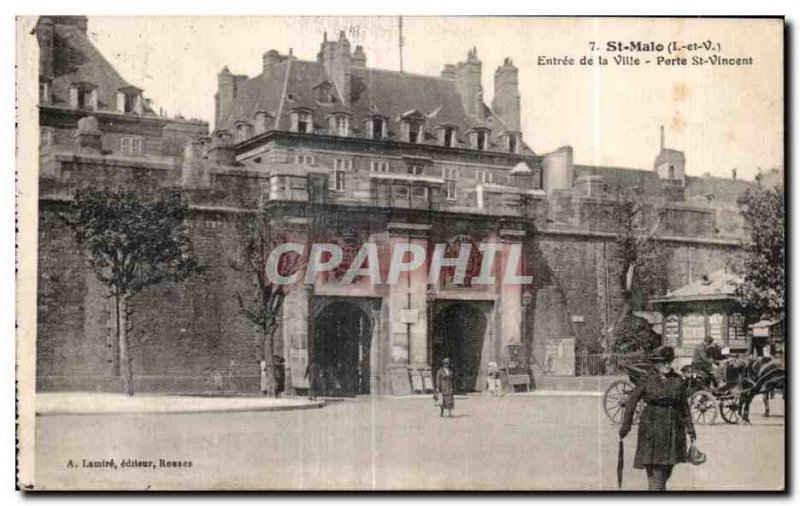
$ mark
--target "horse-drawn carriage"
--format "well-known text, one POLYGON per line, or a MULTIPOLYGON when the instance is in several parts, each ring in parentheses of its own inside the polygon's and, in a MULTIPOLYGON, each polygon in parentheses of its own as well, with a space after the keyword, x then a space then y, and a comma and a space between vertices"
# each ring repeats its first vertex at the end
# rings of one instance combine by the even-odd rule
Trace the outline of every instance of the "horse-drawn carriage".
MULTIPOLYGON (((749 407, 754 397, 759 394, 770 394, 775 388, 785 389, 785 369, 774 360, 759 357, 747 359, 727 359, 723 364, 722 385, 714 386, 710 378, 690 365, 682 368, 681 373, 689 385, 689 407, 693 421, 697 424, 715 424, 718 412, 726 423, 735 424, 742 420, 749 423, 749 407)), ((651 372, 653 365, 649 363, 621 365, 621 369, 627 374, 628 378, 615 381, 607 388, 603 399, 605 412, 610 420, 615 423, 621 423, 629 395, 641 379, 651 372)), ((643 406, 643 400, 636 407, 633 423, 637 423, 643 406)))

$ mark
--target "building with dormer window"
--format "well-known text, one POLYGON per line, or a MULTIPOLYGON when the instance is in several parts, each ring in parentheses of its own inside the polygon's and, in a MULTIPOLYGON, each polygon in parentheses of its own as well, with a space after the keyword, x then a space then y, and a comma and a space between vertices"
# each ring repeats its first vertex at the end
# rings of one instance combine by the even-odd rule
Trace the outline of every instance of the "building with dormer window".
POLYGON ((107 300, 58 215, 76 188, 90 183, 122 186, 151 196, 166 189, 180 191, 190 206, 189 224, 197 254, 207 266, 204 281, 159 285, 139 299, 133 323, 149 340, 134 356, 141 391, 202 391, 210 371, 227 370, 237 390, 255 392, 260 384, 255 331, 241 316, 234 300, 250 280, 231 270, 228 260, 238 241, 241 221, 261 204, 280 210, 286 221, 286 233, 308 242, 337 242, 349 262, 367 242, 386 252, 396 245, 412 245, 453 258, 468 245, 494 244, 497 250, 491 273, 509 264, 533 280, 521 284, 475 283, 485 253, 472 250, 465 274, 444 267, 438 278, 404 272, 394 284, 371 284, 362 277, 348 286, 339 282, 345 267, 288 291, 274 351, 287 359, 287 389, 295 394, 307 391, 306 365, 312 356, 335 377, 339 394, 398 394, 420 384, 445 355, 454 361, 459 392, 483 390, 487 363, 502 362, 507 347, 520 346, 529 357, 538 385, 549 385, 542 369, 547 345, 573 339, 580 350, 595 346, 616 315, 623 298, 617 286, 616 237, 621 193, 637 187, 644 201, 665 211, 659 234, 659 273, 666 290, 675 290, 707 272, 718 271, 738 248, 743 232, 735 198, 752 185, 746 181, 688 175, 685 154, 662 144, 652 168, 635 169, 577 164, 570 146, 536 154, 522 133, 518 71, 509 57, 495 70, 492 106, 483 101, 482 64, 474 47, 462 62, 444 64, 440 75, 423 75, 369 67, 367 48, 352 45, 343 32, 334 40, 324 35, 316 57, 265 51, 259 75, 234 74, 227 66, 217 74, 214 129, 209 136, 206 123, 167 118, 156 112, 143 91, 123 79, 88 41, 85 17, 42 17, 35 31, 40 44, 41 150, 37 388, 44 390, 77 386, 112 391, 118 383, 107 300))

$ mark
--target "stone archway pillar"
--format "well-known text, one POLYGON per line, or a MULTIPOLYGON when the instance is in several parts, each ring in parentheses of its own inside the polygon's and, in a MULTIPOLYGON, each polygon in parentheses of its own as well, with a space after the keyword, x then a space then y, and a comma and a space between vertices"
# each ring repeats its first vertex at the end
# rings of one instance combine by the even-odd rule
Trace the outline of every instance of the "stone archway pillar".
POLYGON ((499 234, 503 244, 501 260, 500 265, 501 269, 498 273, 499 286, 498 293, 498 305, 497 309, 500 326, 500 339, 496 340, 498 348, 496 352, 502 357, 502 347, 511 344, 522 344, 522 295, 526 285, 519 282, 513 282, 505 276, 510 273, 518 276, 529 275, 525 270, 525 242, 526 234, 525 230, 507 229, 502 229, 499 234), (514 255, 512 250, 517 247, 518 254, 514 255))
MULTIPOLYGON (((276 351, 284 356, 286 363, 286 383, 287 391, 309 388, 308 380, 304 377, 311 353, 309 346, 311 327, 310 320, 311 300, 313 296, 313 285, 297 283, 290 286, 284 301, 281 316, 281 331, 280 336, 282 344, 282 350, 276 345, 276 351)), ((289 240, 302 243, 308 240, 309 226, 309 219, 296 217, 298 218, 287 218, 285 224, 289 240)))
POLYGON ((399 394, 392 390, 391 377, 393 369, 408 369, 428 366, 428 348, 426 299, 428 267, 428 239, 431 226, 426 224, 394 223, 387 224, 388 233, 389 255, 393 255, 396 245, 409 244, 420 246, 425 253, 425 260, 420 267, 410 272, 401 272, 397 282, 388 285, 384 302, 388 328, 388 343, 386 343, 386 359, 385 380, 380 393, 399 394))

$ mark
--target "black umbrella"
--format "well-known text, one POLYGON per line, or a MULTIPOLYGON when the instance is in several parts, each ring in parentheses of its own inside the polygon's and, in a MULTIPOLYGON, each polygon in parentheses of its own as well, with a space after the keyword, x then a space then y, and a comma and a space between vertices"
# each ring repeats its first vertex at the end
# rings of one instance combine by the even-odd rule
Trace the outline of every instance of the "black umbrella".
POLYGON ((623 441, 624 440, 620 439, 618 445, 617 473, 618 488, 621 488, 622 484, 623 473, 624 463, 624 454, 623 441))

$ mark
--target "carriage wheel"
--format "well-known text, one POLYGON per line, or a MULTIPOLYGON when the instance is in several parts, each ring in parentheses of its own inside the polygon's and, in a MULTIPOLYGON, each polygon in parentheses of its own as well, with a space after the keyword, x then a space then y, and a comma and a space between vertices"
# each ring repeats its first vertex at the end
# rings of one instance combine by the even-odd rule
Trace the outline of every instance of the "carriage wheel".
POLYGON ((689 402, 689 407, 692 418, 695 424, 712 425, 716 421, 717 411, 718 409, 716 400, 712 394, 705 390, 700 390, 691 395, 689 402))
POLYGON ((625 402, 635 386, 630 381, 624 380, 617 380, 612 383, 605 392, 603 400, 604 409, 607 416, 613 423, 620 424, 624 416, 625 402))
POLYGON ((719 406, 720 414, 725 421, 730 424, 737 424, 741 418, 739 402, 739 396, 728 396, 720 399, 719 406))

